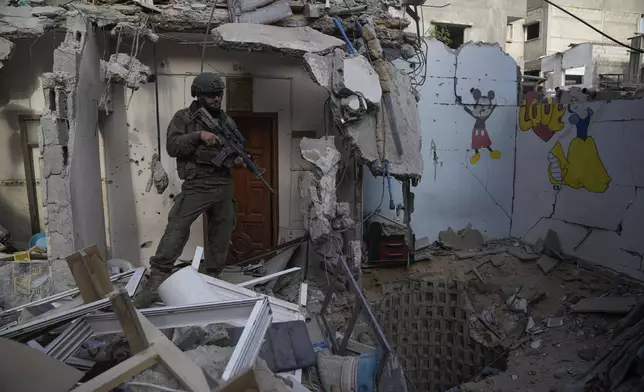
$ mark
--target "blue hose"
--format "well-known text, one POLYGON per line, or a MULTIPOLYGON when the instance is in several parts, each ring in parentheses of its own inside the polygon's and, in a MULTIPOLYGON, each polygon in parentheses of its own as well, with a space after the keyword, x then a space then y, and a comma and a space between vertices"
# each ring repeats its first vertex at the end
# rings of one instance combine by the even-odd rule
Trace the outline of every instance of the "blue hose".
POLYGON ((357 52, 350 42, 342 25, 342 23, 340 19, 336 17, 333 17, 332 19, 336 26, 339 30, 345 41, 350 55, 354 55, 358 53, 357 52))

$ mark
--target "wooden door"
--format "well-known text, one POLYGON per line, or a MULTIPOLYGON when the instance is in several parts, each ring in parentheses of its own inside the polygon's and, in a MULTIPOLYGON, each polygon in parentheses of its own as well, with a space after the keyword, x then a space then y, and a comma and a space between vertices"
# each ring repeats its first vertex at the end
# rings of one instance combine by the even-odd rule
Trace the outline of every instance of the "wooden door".
MULTIPOLYGON (((266 186, 249 171, 245 169, 234 169, 232 174, 235 187, 235 197, 238 203, 237 225, 234 230, 229 250, 227 264, 233 264, 247 259, 271 248, 275 243, 275 235, 274 224, 277 218, 276 203, 276 195, 272 195, 266 186)), ((245 138, 245 149, 252 154, 254 160, 261 169, 265 169, 263 175, 266 180, 273 188, 277 190, 276 143, 277 123, 275 115, 247 113, 249 114, 231 114, 245 138)))

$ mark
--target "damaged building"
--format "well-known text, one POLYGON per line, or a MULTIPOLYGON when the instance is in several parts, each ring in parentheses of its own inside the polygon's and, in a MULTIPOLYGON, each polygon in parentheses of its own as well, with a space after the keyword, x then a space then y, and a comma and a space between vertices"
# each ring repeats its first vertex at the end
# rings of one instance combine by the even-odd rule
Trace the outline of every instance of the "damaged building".
MULTIPOLYGON (((636 361, 637 353, 622 356, 616 347, 641 347, 643 256, 642 240, 642 161, 635 148, 642 143, 642 98, 604 99, 587 91, 547 97, 523 89, 521 68, 497 43, 467 42, 452 49, 435 39, 423 39, 418 4, 364 0, 322 2, 245 0, 218 2, 136 0, 116 3, 13 1, 0 8, 0 149, 0 235, 2 302, 0 344, 13 340, 52 356, 69 389, 89 390, 166 388, 199 391, 212 389, 211 377, 221 386, 251 371, 255 383, 281 391, 402 390, 466 392, 571 390, 568 385, 636 385, 643 374, 616 371, 615 361, 636 361), (275 194, 248 170, 233 170, 238 213, 225 270, 217 279, 198 272, 209 222, 198 217, 174 274, 158 289, 164 306, 134 311, 129 303, 162 236, 167 216, 182 188, 175 161, 165 150, 166 130, 175 112, 190 105, 192 80, 202 72, 218 72, 226 84, 222 105, 246 139, 246 146, 275 194), (128 372, 149 356, 169 369, 152 368, 136 376, 128 372), (157 330, 173 329, 172 340, 161 337, 157 330), (270 352, 284 343, 289 355, 270 352), (333 374, 355 374, 349 381, 333 374)), ((430 22, 450 23, 447 8, 430 22)), ((492 11, 502 2, 479 2, 492 11)), ((429 20, 433 9, 427 7, 420 14, 429 20)))

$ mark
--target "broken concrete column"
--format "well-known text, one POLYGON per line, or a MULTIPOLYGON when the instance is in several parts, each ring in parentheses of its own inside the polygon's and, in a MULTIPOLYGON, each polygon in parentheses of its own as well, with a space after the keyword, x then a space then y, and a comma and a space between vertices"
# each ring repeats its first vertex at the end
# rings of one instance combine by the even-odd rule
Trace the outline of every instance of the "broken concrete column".
POLYGON ((99 60, 96 43, 89 23, 77 12, 70 12, 67 21, 67 30, 64 42, 54 50, 53 72, 42 75, 42 85, 46 105, 41 120, 41 131, 39 137, 39 145, 43 159, 41 161, 43 202, 45 207, 45 221, 47 236, 48 257, 50 261, 62 259, 75 251, 77 245, 97 244, 103 253, 105 248, 105 230, 101 191, 100 166, 96 128, 98 119, 97 104, 103 86, 99 78, 99 60))

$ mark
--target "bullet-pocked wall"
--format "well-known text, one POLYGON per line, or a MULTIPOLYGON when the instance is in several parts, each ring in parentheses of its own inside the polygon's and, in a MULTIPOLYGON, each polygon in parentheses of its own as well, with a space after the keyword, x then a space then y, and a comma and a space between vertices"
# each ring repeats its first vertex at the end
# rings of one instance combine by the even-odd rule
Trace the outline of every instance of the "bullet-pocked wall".
MULTIPOLYGON (((107 128, 104 132, 111 252, 112 256, 146 264, 158 245, 165 227, 168 213, 173 204, 173 197, 179 193, 181 182, 176 173, 176 162, 164 151, 167 126, 176 111, 188 106, 191 101, 190 86, 194 77, 201 72, 201 45, 194 45, 204 36, 200 35, 189 45, 162 38, 157 44, 157 56, 160 136, 161 140, 161 161, 169 177, 169 186, 163 194, 145 190, 150 175, 149 162, 157 148, 157 131, 154 84, 144 85, 133 94, 118 87, 113 90, 114 111, 105 121, 107 128)), ((278 114, 277 156, 278 182, 277 186, 279 239, 287 239, 300 234, 303 226, 299 203, 298 174, 310 166, 300 157, 299 144, 302 135, 314 136, 323 133, 323 108, 328 92, 312 82, 302 67, 300 59, 267 53, 227 52, 208 48, 203 63, 204 71, 217 72, 226 76, 248 76, 253 78, 253 112, 278 114)), ((180 258, 190 260, 196 246, 203 246, 202 222, 200 218, 193 224, 190 239, 180 258)), ((153 61, 150 50, 141 57, 141 61, 152 66, 153 61)))
POLYGON ((573 99, 570 105, 538 104, 533 92, 525 97, 524 106, 520 109, 516 159, 515 204, 511 235, 533 242, 540 238, 544 239, 549 229, 557 233, 564 253, 574 255, 643 280, 644 244, 642 233, 644 229, 644 156, 640 151, 644 143, 644 99, 603 101, 599 102, 580 102, 573 99))
MULTIPOLYGON (((470 223, 488 238, 508 237, 510 230, 512 207, 518 91, 517 63, 496 44, 468 43, 455 50, 450 50, 437 40, 429 40, 427 55, 427 79, 420 91, 421 99, 418 105, 422 131, 423 177, 418 187, 412 188, 415 195, 415 211, 412 215, 412 227, 417 238, 425 236, 435 240, 440 231, 450 227, 460 229, 470 223)), ((383 182, 366 171, 364 183, 364 210, 366 215, 380 206, 383 215, 395 220, 395 212, 388 209, 388 198, 386 190, 381 204, 383 182)), ((402 203, 402 191, 399 182, 391 180, 395 204, 402 203)))

